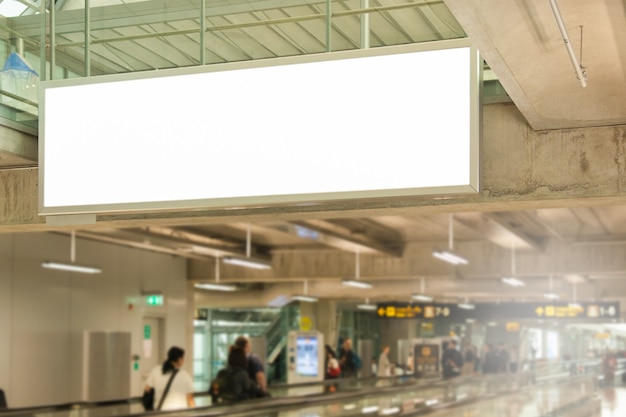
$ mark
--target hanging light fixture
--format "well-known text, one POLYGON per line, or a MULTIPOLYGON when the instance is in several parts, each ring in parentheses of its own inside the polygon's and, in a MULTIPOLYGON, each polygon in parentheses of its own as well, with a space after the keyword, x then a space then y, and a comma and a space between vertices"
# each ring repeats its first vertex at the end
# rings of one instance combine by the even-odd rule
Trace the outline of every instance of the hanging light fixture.
POLYGON ((215 283, 198 283, 194 285, 196 289, 197 288, 206 290, 219 291, 225 291, 229 292, 236 291, 237 287, 233 285, 220 284, 220 258, 216 256, 215 261, 215 283))
POLYGON ((467 259, 459 255, 453 251, 453 242, 454 238, 453 225, 453 216, 451 213, 449 216, 449 230, 448 249, 446 250, 437 250, 432 253, 434 257, 454 265, 466 265, 470 262, 467 259))
POLYGON ((365 302, 366 303, 357 305, 357 308, 361 310, 370 311, 375 311, 377 308, 377 306, 369 303, 369 298, 365 298, 365 302))
POLYGON ((475 305, 474 304, 469 302, 467 297, 465 297, 463 302, 457 304, 458 307, 462 309, 471 310, 475 309, 475 305))
MULTIPOLYGON (((571 44, 571 42, 557 3, 556 0, 549 0, 550 5, 566 48, 568 55, 576 73, 577 78, 583 88, 587 86, 587 75, 584 68, 576 56, 571 44)), ((581 30, 581 40, 582 38, 582 28, 581 30)))
POLYGON ((549 277, 549 291, 543 294, 543 296, 547 299, 553 300, 557 300, 561 297, 558 294, 553 291, 553 277, 551 274, 549 277))
POLYGON ((572 302, 568 303, 568 307, 577 309, 581 309, 583 308, 581 304, 577 302, 577 283, 575 280, 572 284, 572 302))
POLYGON ((513 244, 511 247, 511 277, 504 277, 500 280, 506 284, 515 287, 521 287, 525 286, 525 282, 515 277, 516 273, 516 264, 515 247, 513 244))
POLYGON ((308 295, 308 281, 304 279, 303 290, 303 294, 295 295, 291 296, 292 300, 306 302, 316 302, 320 300, 317 297, 308 295))
POLYGON ((424 279, 422 276, 421 278, 420 293, 412 295, 412 299, 418 301, 427 302, 431 302, 433 301, 433 297, 426 294, 425 293, 425 284, 424 279))
POLYGON ((256 258, 251 257, 251 227, 248 223, 246 233, 246 256, 244 257, 231 255, 223 257, 223 262, 229 264, 248 268, 264 270, 271 269, 271 261, 262 259, 256 258))
POLYGON ((374 286, 368 282, 360 281, 360 253, 358 249, 355 252, 355 280, 347 279, 342 280, 343 285, 361 289, 370 289, 374 286))
POLYGON ((41 265, 43 268, 61 270, 71 272, 83 273, 88 274, 95 274, 102 273, 102 269, 98 267, 77 264, 75 263, 76 253, 76 239, 75 232, 73 229, 71 232, 70 257, 70 263, 51 261, 45 260, 41 265))

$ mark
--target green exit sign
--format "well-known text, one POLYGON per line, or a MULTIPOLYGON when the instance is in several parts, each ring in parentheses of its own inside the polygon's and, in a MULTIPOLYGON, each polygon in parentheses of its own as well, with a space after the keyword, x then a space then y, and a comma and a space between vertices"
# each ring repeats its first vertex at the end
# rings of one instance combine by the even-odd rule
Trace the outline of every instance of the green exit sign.
POLYGON ((163 295, 148 295, 150 296, 146 296, 146 303, 147 305, 156 306, 162 306, 164 301, 163 295))

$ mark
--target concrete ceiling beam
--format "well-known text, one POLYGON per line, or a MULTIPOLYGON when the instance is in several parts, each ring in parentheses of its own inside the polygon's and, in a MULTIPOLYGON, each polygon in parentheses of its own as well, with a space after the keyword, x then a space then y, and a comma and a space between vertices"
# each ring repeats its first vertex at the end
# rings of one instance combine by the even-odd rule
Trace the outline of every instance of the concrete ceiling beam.
POLYGON ((295 225, 319 233, 319 241, 327 246, 354 253, 358 252, 364 254, 383 254, 398 257, 402 256, 402 242, 396 241, 392 243, 380 241, 363 231, 359 231, 351 230, 338 224, 323 220, 318 219, 316 220, 305 220, 291 222, 295 225))

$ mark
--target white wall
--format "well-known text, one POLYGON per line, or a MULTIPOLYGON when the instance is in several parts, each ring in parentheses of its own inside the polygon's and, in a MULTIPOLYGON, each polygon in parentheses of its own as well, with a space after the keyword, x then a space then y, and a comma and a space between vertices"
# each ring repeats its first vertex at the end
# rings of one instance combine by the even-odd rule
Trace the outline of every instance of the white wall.
MULTIPOLYGON (((192 346, 188 346, 187 321, 191 307, 188 302, 185 261, 179 258, 85 240, 77 239, 77 262, 102 267, 103 274, 87 275, 43 269, 40 265, 43 260, 69 260, 70 236, 55 234, 0 234, 0 388, 5 390, 10 407, 15 407, 75 401, 75 370, 71 369, 73 351, 72 336, 87 331, 131 331, 132 354, 141 354, 143 339, 142 316, 154 315, 165 318, 165 350, 172 345, 184 347, 188 353, 188 369, 192 364, 192 346), (165 307, 145 306, 139 292, 143 290, 162 290, 166 301, 165 307)), ((139 395, 142 387, 139 371, 131 371, 131 395, 139 395)), ((129 368, 133 363, 129 357, 129 368)))

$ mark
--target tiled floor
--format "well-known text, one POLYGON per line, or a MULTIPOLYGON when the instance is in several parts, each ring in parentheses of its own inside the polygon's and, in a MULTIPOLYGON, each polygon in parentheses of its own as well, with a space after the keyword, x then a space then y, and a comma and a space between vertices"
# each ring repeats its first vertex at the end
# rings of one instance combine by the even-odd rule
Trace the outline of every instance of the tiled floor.
POLYGON ((626 386, 615 387, 605 388, 601 390, 602 404, 602 412, 601 417, 626 417, 626 386))

